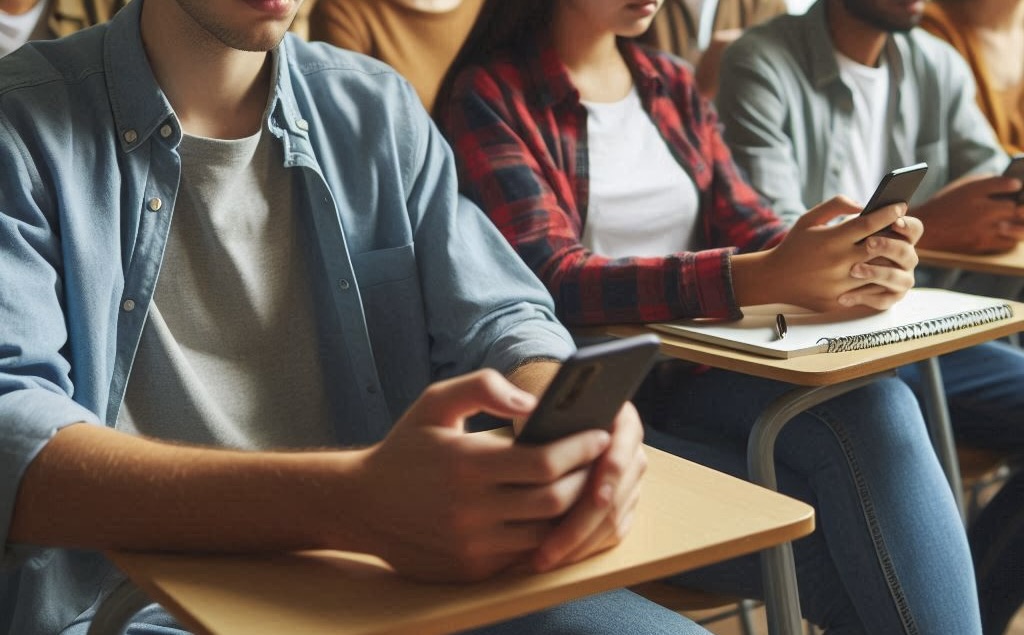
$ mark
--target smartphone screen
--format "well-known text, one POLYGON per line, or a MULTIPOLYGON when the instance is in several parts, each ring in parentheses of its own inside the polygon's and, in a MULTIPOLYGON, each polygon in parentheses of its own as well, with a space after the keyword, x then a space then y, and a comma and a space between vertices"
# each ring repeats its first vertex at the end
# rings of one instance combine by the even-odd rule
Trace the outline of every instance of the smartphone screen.
POLYGON ((914 193, 922 181, 927 171, 928 167, 926 163, 920 163, 896 169, 888 173, 883 177, 871 198, 861 213, 866 214, 871 213, 885 206, 900 202, 909 203, 914 193))
POLYGON ((660 344, 658 337, 652 334, 620 339, 580 349, 564 363, 530 415, 517 438, 517 443, 546 443, 571 434, 594 428, 609 429, 623 404, 631 398, 654 363, 660 344))

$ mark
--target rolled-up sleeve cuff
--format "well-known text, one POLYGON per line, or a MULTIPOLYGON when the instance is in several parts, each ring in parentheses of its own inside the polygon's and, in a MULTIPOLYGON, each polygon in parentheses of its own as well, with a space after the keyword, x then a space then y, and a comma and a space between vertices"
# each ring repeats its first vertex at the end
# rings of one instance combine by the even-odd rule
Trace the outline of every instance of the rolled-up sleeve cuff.
POLYGON ((0 568, 17 566, 26 550, 12 550, 8 538, 17 494, 27 467, 60 429, 76 422, 101 423, 97 415, 65 396, 42 389, 31 389, 12 392, 0 396, 0 542, 3 546, 0 568))
POLYGON ((507 375, 526 361, 538 359, 549 359, 563 361, 575 351, 575 345, 567 330, 559 322, 538 320, 530 320, 529 332, 516 330, 503 336, 500 342, 490 348, 485 361, 485 365, 507 375))
POLYGON ((734 248, 702 250, 696 254, 693 278, 690 282, 697 291, 699 306, 699 315, 703 317, 726 318, 738 318, 742 316, 735 297, 732 278, 731 257, 735 250, 734 248))

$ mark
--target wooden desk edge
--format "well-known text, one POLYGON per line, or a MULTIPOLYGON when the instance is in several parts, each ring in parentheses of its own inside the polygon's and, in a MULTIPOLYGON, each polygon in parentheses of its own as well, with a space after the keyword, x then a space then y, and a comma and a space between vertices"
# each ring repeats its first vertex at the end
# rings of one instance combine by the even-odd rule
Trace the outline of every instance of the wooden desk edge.
MULTIPOLYGON (((375 631, 376 635, 391 633, 415 633, 419 635, 440 634, 483 626, 511 619, 580 598, 666 577, 722 561, 712 555, 721 545, 712 545, 705 548, 676 557, 597 575, 571 584, 563 584, 552 588, 540 587, 523 591, 517 596, 490 603, 473 611, 454 614, 439 613, 406 625, 398 624, 391 628, 375 631), (675 563, 679 560, 686 560, 687 567, 680 567, 675 563)), ((147 595, 162 606, 195 635, 213 635, 213 631, 177 600, 174 593, 166 590, 143 571, 132 562, 131 554, 109 553, 108 557, 147 595)), ((736 548, 731 557, 739 557, 808 535, 815 529, 813 509, 808 506, 808 513, 784 526, 768 531, 753 534, 733 544, 736 548)))
POLYGON ((665 355, 690 362, 805 386, 820 386, 834 384, 898 368, 905 365, 1024 331, 1024 303, 1007 301, 1014 308, 1014 316, 1010 319, 923 339, 846 353, 822 353, 788 359, 770 358, 667 334, 641 325, 610 325, 601 329, 601 333, 617 337, 623 337, 645 333, 655 333, 661 340, 661 350, 665 355), (858 356, 858 361, 844 365, 838 364, 815 370, 801 369, 793 366, 807 364, 809 360, 848 360, 850 356, 858 356), (887 353, 881 356, 872 356, 871 351, 887 353))
POLYGON ((917 251, 921 265, 964 270, 979 273, 984 273, 1014 276, 1024 275, 1024 246, 1018 244, 1014 250, 1003 254, 977 255, 919 249, 917 251))
MULTIPOLYGON (((742 556, 810 534, 815 526, 813 507, 794 499, 788 499, 787 504, 803 512, 792 514, 791 520, 741 538, 707 545, 701 549, 596 574, 579 580, 559 581, 560 572, 525 576, 520 574, 499 576, 493 580, 506 585, 508 593, 517 594, 512 597, 492 596, 486 592, 474 594, 471 584, 466 597, 482 604, 478 609, 450 614, 441 612, 415 624, 416 634, 441 633, 507 620, 571 600, 668 576, 724 560, 719 554, 724 545, 729 545, 729 558, 742 556)), ((198 635, 211 633, 210 627, 177 600, 174 591, 168 591, 148 574, 148 565, 132 556, 149 558, 160 555, 148 553, 108 552, 107 556, 144 592, 174 615, 182 625, 198 635)), ((659 462, 666 460, 684 460, 647 445, 652 468, 656 470, 659 462)), ((380 630, 381 634, 388 632, 404 632, 398 625, 395 630, 380 630)))

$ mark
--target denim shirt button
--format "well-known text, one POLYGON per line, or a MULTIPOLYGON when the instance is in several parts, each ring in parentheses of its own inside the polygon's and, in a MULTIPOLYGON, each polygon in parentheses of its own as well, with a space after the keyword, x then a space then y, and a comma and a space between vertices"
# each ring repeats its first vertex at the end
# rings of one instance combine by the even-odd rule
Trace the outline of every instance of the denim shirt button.
POLYGON ((307 120, 300 118, 295 121, 296 127, 300 130, 305 131, 309 131, 309 125, 307 120))
POLYGON ((125 311, 129 312, 133 311, 136 305, 134 300, 128 299, 124 301, 122 306, 125 311))
POLYGON ((341 290, 345 290, 349 289, 350 285, 349 281, 346 279, 341 279, 338 284, 341 290))
POLYGON ((162 208, 162 200, 158 197, 152 197, 148 202, 147 206, 150 211, 157 212, 162 208))
POLYGON ((132 144, 136 142, 138 138, 137 132, 133 129, 128 129, 123 134, 123 138, 127 143, 132 144))
POLYGON ((163 124, 159 130, 159 134, 160 134, 162 138, 167 138, 171 136, 173 132, 173 128, 168 124, 163 124))

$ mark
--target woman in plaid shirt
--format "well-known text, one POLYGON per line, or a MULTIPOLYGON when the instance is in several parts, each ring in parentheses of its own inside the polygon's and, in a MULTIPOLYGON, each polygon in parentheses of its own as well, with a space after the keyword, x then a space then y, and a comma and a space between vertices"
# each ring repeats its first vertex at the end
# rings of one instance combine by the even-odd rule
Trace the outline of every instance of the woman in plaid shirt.
MULTIPOLYGON (((713 109, 699 96, 690 69, 676 58, 642 49, 629 40, 645 31, 662 0, 488 0, 442 87, 434 112, 456 153, 464 193, 479 204, 553 294, 562 321, 573 326, 659 321, 692 317, 740 317, 740 306, 782 302, 821 311, 856 304, 884 310, 911 288, 921 224, 900 205, 842 223, 831 222, 860 209, 842 197, 812 208, 789 232, 739 174, 721 138, 713 109), (890 224, 903 238, 872 235, 890 224)), ((780 436, 776 453, 781 490, 815 505, 820 525, 813 536, 794 545, 805 617, 835 633, 981 633, 969 553, 955 504, 930 445, 916 400, 905 384, 894 378, 881 380, 810 410, 792 420, 780 436)), ((745 471, 745 444, 756 416, 789 385, 717 369, 697 369, 675 364, 652 373, 637 397, 650 441, 693 460, 741 476, 745 471)), ((750 597, 761 595, 756 556, 682 576, 685 585, 750 597)))

